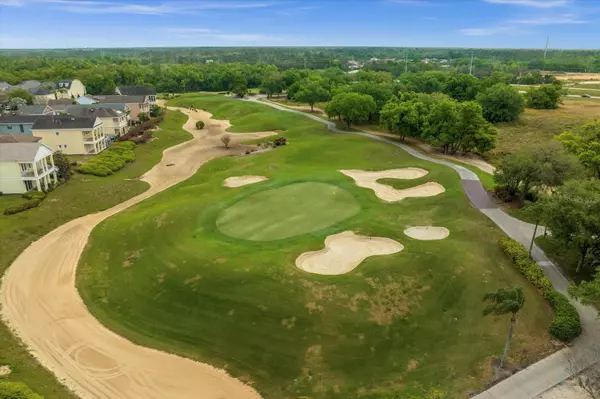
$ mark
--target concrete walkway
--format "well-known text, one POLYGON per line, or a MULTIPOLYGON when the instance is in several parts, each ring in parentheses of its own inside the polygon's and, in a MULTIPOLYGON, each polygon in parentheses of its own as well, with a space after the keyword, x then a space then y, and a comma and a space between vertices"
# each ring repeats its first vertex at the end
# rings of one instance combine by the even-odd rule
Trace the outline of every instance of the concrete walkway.
MULTIPOLYGON (((581 370, 600 360, 591 361, 585 351, 600 340, 600 323, 597 318, 597 313, 594 308, 583 305, 569 297, 579 312, 584 333, 569 347, 557 352, 499 383, 474 398, 479 399, 532 399, 572 376, 572 370, 567 370, 567 356, 572 355, 581 358, 581 370)), ((292 109, 270 102, 259 101, 262 95, 246 100, 260 103, 284 111, 299 114, 325 124, 330 131, 342 134, 349 134, 362 136, 398 147, 417 158, 452 168, 459 174, 465 192, 472 204, 500 227, 507 235, 529 248, 533 234, 534 226, 514 218, 495 205, 489 198, 476 174, 468 169, 452 162, 431 157, 401 143, 364 132, 338 130, 335 123, 315 115, 292 109)), ((534 245, 532 256, 550 280, 556 290, 568 296, 567 290, 569 282, 546 256, 540 248, 534 245)))

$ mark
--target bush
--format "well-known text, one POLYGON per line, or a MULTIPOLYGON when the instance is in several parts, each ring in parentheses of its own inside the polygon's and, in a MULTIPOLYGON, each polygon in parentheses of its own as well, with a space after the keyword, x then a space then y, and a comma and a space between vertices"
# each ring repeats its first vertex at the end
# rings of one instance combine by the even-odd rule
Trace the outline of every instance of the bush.
POLYGON ((83 174, 90 174, 102 177, 108 176, 124 167, 128 162, 132 162, 135 158, 134 147, 135 149, 136 144, 130 141, 122 141, 114 144, 109 148, 97 155, 91 160, 84 164, 77 166, 76 171, 83 174))
POLYGON ((279 137, 273 141, 273 145, 276 147, 279 146, 283 146, 287 144, 287 140, 283 137, 279 137))
POLYGON ((140 123, 133 127, 124 135, 118 138, 118 141, 127 141, 133 138, 144 134, 148 130, 157 127, 164 118, 164 114, 159 116, 151 119, 142 123, 140 123))
POLYGON ((26 210, 34 208, 38 206, 42 201, 42 199, 37 198, 35 199, 31 199, 23 202, 18 205, 4 209, 4 215, 10 215, 22 212, 26 210))
POLYGON ((0 381, 0 398, 7 399, 43 399, 42 396, 35 393, 26 385, 24 383, 7 381, 0 381))
POLYGON ((553 337, 565 342, 569 342, 581 334, 581 326, 579 314, 575 308, 564 295, 554 290, 550 282, 538 265, 529 258, 528 252, 524 246, 517 242, 511 239, 506 238, 499 241, 503 250, 512 260, 520 272, 536 287, 540 290, 544 298, 548 301, 554 312, 555 316, 549 328, 549 332, 553 337))
POLYGON ((195 127, 196 125, 196 129, 199 130, 203 129, 205 127, 205 123, 202 121, 197 121, 195 127))
POLYGON ((27 192, 22 194, 22 198, 29 200, 36 199, 42 200, 44 199, 46 195, 44 192, 35 190, 31 190, 27 192))

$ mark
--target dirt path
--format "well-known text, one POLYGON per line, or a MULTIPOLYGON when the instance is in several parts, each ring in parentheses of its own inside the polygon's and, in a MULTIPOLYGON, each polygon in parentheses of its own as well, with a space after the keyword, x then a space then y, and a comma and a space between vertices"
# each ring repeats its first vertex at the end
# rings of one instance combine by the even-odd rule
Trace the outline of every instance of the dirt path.
POLYGON ((0 292, 2 318, 30 349, 37 359, 78 395, 84 398, 155 398, 250 399, 261 398, 256 391, 223 371, 206 364, 136 345, 107 329, 88 312, 75 286, 75 275, 79 259, 93 228, 103 220, 159 192, 192 176, 201 165, 214 158, 241 153, 240 141, 275 134, 271 132, 244 134, 232 134, 234 145, 225 150, 219 140, 229 122, 213 120, 208 112, 179 109, 190 117, 184 127, 195 137, 191 140, 165 150, 161 162, 141 178, 152 186, 145 192, 110 209, 76 219, 61 226, 30 245, 14 262, 5 274, 0 292), (205 120, 206 128, 196 132, 195 125, 196 120, 205 120))

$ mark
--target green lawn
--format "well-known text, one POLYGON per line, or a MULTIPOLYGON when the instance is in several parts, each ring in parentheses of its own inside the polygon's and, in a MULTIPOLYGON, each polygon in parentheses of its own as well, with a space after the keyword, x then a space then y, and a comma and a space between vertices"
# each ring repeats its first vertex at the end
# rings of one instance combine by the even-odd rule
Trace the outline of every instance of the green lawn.
MULTIPOLYGON (((0 274, 2 274, 15 258, 32 242, 57 227, 75 218, 91 213, 101 211, 124 201, 144 191, 150 186, 146 183, 135 179, 148 170, 161 159, 163 150, 176 144, 190 139, 191 135, 182 129, 182 124, 188 119, 184 114, 177 112, 170 112, 161 125, 162 130, 153 133, 159 139, 136 147, 136 161, 113 175, 106 177, 76 174, 66 183, 49 194, 39 207, 15 215, 7 216, 2 214, 5 208, 23 201, 19 195, 8 195, 0 196, 0 274)), ((29 387, 46 398, 66 398, 71 397, 70 393, 55 380, 54 376, 35 361, 9 332, 5 325, 0 324, 0 365, 8 364, 13 371, 7 379, 25 382, 29 387)))
POLYGON ((439 387, 454 397, 462 399, 469 388, 482 388, 491 358, 501 355, 509 318, 483 317, 481 299, 486 292, 515 283, 523 286, 528 299, 519 320, 510 357, 525 364, 554 351, 546 332, 552 315, 546 303, 512 266, 499 247, 500 230, 469 203, 454 170, 416 159, 392 146, 361 137, 330 134, 323 125, 303 116, 279 111, 260 104, 232 100, 212 95, 187 95, 172 102, 209 110, 216 118, 231 119, 235 132, 278 129, 291 144, 257 156, 220 158, 207 163, 193 177, 101 223, 92 234, 78 270, 78 288, 88 308, 103 324, 137 343, 190 357, 225 369, 245 381, 251 382, 265 398, 365 398, 400 397, 432 387, 439 387), (325 237, 348 229, 364 235, 389 237, 402 243, 406 249, 394 255, 371 257, 347 275, 326 276, 307 273, 295 267, 295 260, 301 253, 322 248, 325 237), (446 193, 430 198, 409 198, 394 204, 381 201, 370 190, 359 187, 339 169, 377 170, 410 166, 424 168, 430 172, 425 178, 444 184, 446 193), (277 224, 290 215, 302 215, 321 229, 305 234, 286 237, 271 241, 252 241, 223 234, 217 226, 217 219, 238 203, 257 215, 240 214, 242 228, 260 217, 277 224), (308 193, 285 192, 303 183, 334 186, 337 192, 347 192, 360 207, 360 212, 317 225, 328 216, 319 202, 331 200, 311 187, 308 193), (407 238, 402 232, 410 225, 435 225, 450 228, 451 235, 446 240, 425 242, 407 238), (224 188, 221 183, 229 176, 264 175, 270 180, 236 189, 224 188), (264 200, 262 210, 251 198, 264 200), (314 209, 304 203, 309 199, 314 202, 314 209))

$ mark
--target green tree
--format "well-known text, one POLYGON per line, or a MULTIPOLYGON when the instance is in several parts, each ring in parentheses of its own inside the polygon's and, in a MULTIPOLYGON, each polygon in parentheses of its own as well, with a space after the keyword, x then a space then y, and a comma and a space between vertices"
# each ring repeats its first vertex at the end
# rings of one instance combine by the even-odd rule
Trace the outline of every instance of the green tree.
POLYGON ((247 94, 248 90, 248 80, 241 71, 235 71, 233 75, 229 84, 229 91, 233 93, 237 96, 241 98, 247 94))
POLYGON ((546 223, 551 232, 553 237, 560 241, 566 246, 573 246, 577 248, 580 256, 576 270, 577 274, 586 263, 586 258, 590 249, 600 245, 600 180, 593 179, 591 180, 572 180, 567 182, 545 201, 546 206, 544 211, 546 223))
POLYGON ((539 87, 532 87, 525 95, 525 102, 527 107, 537 109, 557 109, 561 103, 562 88, 558 85, 550 84, 552 85, 543 85, 539 87))
POLYGON ((11 99, 20 98, 26 101, 27 104, 33 104, 34 102, 35 97, 32 93, 25 89, 21 88, 17 88, 12 90, 8 93, 8 98, 11 99))
POLYGON ((406 136, 418 137, 420 130, 420 120, 419 109, 416 101, 408 101, 404 102, 388 102, 381 111, 380 116, 380 123, 387 128, 390 132, 398 134, 404 140, 406 136))
POLYGON ((486 89, 478 94, 476 98, 477 102, 482 106, 483 115, 486 120, 493 123, 498 122, 505 122, 517 120, 524 109, 524 100, 518 90, 508 85, 499 83, 486 89))
POLYGON ((9 110, 16 110, 21 106, 27 104, 27 102, 25 99, 18 97, 14 97, 9 100, 8 105, 9 110))
POLYGON ((334 96, 328 104, 326 108, 326 113, 330 116, 339 116, 346 124, 348 129, 350 129, 352 123, 368 120, 369 116, 377 111, 375 102, 371 96, 365 94, 353 93, 341 93, 334 96))
POLYGON ((510 314, 511 316, 507 339, 500 363, 500 368, 503 367, 507 359, 518 312, 523 308, 525 301, 525 297, 522 288, 518 286, 514 286, 512 287, 499 289, 495 292, 485 294, 483 301, 490 304, 483 311, 483 315, 493 315, 498 316, 510 314))
POLYGON ((266 94, 269 99, 273 94, 280 94, 283 90, 285 84, 282 77, 281 73, 275 71, 265 76, 262 80, 260 89, 266 94))
POLYGON ((577 156, 581 163, 592 171, 596 177, 600 178, 600 121, 595 121, 562 133, 557 138, 565 147, 569 152, 577 156))
POLYGON ((481 81, 472 75, 463 74, 456 77, 452 77, 446 81, 442 88, 442 92, 450 96, 458 101, 469 101, 474 100, 481 88, 481 81))
POLYGON ((0 381, 0 398, 7 399, 44 399, 41 395, 34 393, 28 386, 24 384, 19 382, 5 381, 0 381))
POLYGON ((600 306, 600 267, 597 267, 593 279, 589 281, 583 281, 578 284, 572 282, 569 288, 569 293, 574 297, 581 301, 583 304, 595 306, 597 307, 600 306))
POLYGON ((53 154, 54 163, 58 170, 57 174, 59 178, 65 180, 69 180, 72 174, 70 161, 66 155, 59 151, 58 151, 53 154))
POLYGON ((352 84, 339 87, 334 91, 334 94, 347 93, 351 92, 370 95, 374 100, 377 106, 377 110, 381 110, 386 103, 392 98, 393 94, 391 84, 381 83, 376 83, 369 81, 360 81, 352 84))
POLYGON ((299 102, 308 103, 311 108, 311 113, 314 109, 314 105, 316 102, 320 102, 329 100, 330 96, 329 91, 324 88, 319 80, 312 80, 308 79, 302 81, 299 86, 297 91, 294 94, 293 99, 299 102))

